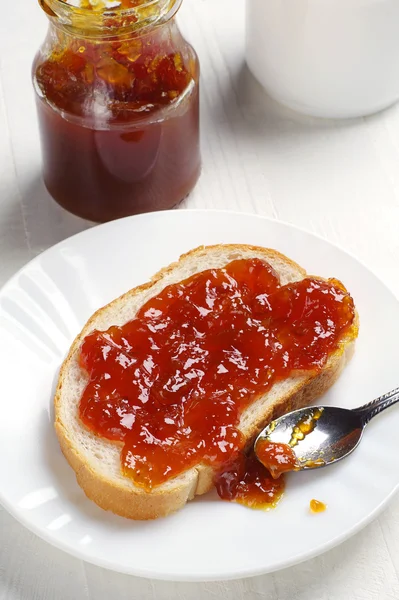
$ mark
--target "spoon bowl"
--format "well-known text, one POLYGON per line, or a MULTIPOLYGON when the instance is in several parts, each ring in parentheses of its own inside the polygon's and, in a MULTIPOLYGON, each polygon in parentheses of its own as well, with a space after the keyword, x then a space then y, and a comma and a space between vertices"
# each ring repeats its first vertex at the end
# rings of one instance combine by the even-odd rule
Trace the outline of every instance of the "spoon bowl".
POLYGON ((257 437, 254 446, 255 453, 260 461, 263 462, 260 451, 260 443, 265 440, 274 444, 287 445, 287 453, 283 452, 285 446, 280 446, 281 458, 281 464, 284 460, 283 454, 294 454, 296 465, 292 470, 298 471, 324 467, 334 463, 350 455, 357 447, 362 439, 365 427, 372 418, 381 412, 399 401, 399 387, 375 400, 359 408, 351 410, 343 408, 326 406, 309 407, 290 412, 271 422, 257 437))

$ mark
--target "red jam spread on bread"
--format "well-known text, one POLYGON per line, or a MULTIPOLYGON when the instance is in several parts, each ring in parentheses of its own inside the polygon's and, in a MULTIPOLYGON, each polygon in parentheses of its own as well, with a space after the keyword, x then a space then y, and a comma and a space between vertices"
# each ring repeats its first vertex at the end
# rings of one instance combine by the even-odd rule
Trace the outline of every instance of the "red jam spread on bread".
POLYGON ((80 364, 90 378, 79 405, 80 417, 85 426, 99 436, 122 444, 122 472, 145 490, 149 490, 201 463, 207 464, 220 473, 216 480, 219 496, 257 506, 273 505, 282 493, 284 485, 283 478, 275 480, 253 455, 243 455, 245 440, 238 427, 242 413, 274 384, 298 371, 319 372, 355 320, 354 301, 337 280, 325 281, 311 278, 281 286, 278 277, 270 265, 257 258, 235 260, 223 268, 204 271, 178 283, 170 285, 146 302, 131 321, 122 326, 115 326, 103 332, 95 331, 86 337, 81 347, 80 364))

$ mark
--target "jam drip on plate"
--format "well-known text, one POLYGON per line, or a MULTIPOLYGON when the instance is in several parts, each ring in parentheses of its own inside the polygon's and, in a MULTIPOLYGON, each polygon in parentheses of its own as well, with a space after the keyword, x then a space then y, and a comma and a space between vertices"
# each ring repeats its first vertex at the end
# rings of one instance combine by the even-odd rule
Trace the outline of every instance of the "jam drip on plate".
POLYGON ((266 488, 259 505, 274 504, 283 487, 283 481, 273 483, 265 468, 252 458, 243 459, 244 440, 238 426, 242 412, 272 385, 299 370, 319 371, 354 322, 354 303, 340 283, 309 278, 282 286, 270 265, 256 258, 233 261, 224 268, 207 270, 166 288, 144 305, 133 320, 120 327, 112 327, 105 332, 95 331, 85 338, 81 349, 80 362, 90 379, 80 401, 79 414, 84 424, 99 436, 122 443, 122 472, 148 491, 203 461, 220 472, 229 472, 231 476, 217 479, 219 495, 229 499, 239 499, 244 487, 266 488), (270 486, 277 491, 271 494, 270 486))

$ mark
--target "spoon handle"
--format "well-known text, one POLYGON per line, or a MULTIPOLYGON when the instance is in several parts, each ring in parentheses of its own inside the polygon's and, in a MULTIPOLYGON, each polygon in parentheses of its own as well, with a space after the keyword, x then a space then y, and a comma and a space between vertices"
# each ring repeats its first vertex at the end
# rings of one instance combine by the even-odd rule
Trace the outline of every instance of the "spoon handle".
POLYGON ((395 404, 399 402, 399 387, 389 392, 363 406, 356 409, 353 411, 361 416, 363 425, 365 425, 374 417, 379 414, 386 409, 395 404))

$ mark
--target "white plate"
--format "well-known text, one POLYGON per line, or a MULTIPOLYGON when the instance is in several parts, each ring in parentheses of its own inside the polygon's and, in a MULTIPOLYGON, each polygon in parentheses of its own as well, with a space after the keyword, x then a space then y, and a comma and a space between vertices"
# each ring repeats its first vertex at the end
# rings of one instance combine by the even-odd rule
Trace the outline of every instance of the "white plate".
POLYGON ((106 513, 85 498, 61 453, 52 426, 52 396, 58 368, 71 342, 93 311, 128 289, 145 281, 161 267, 176 259, 180 254, 198 245, 224 242, 247 243, 276 248, 300 263, 311 273, 341 278, 354 297, 360 314, 361 328, 355 358, 323 402, 350 407, 366 402, 398 385, 397 344, 399 337, 399 306, 397 300, 379 280, 352 257, 323 240, 288 225, 255 216, 220 212, 196 211, 175 211, 130 218, 94 228, 65 241, 41 255, 21 270, 0 292, 0 356, 2 388, 0 402, 0 500, 8 511, 27 527, 50 543, 82 559, 113 570, 154 578, 178 580, 215 580, 255 575, 283 568, 321 553, 343 541, 366 524, 379 513, 398 486, 399 410, 391 409, 370 424, 363 443, 351 457, 337 465, 317 472, 295 474, 289 477, 286 494, 277 509, 269 512, 254 511, 235 504, 222 502, 212 493, 192 502, 177 514, 154 522, 135 523, 106 513), (310 515, 309 502, 313 497, 329 504, 325 514, 310 515))

